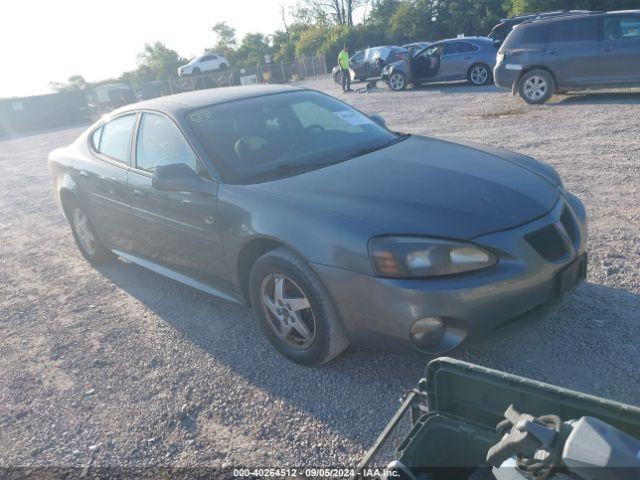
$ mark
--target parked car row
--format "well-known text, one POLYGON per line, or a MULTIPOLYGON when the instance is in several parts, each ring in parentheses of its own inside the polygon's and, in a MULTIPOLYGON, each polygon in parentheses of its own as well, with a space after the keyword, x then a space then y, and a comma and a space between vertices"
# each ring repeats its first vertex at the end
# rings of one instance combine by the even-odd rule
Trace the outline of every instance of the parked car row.
MULTIPOLYGON (((511 89, 530 104, 544 103, 554 94, 578 89, 619 87, 640 85, 640 10, 607 12, 578 10, 569 10, 532 14, 501 20, 487 37, 465 37, 442 40, 422 47, 421 42, 400 47, 408 53, 396 61, 390 62, 380 70, 380 77, 394 91, 404 90, 409 84, 416 85, 467 79, 471 84, 480 86, 495 81, 497 86, 511 89)), ((359 65, 354 62, 354 71, 359 71, 359 65)))
POLYGON ((395 91, 402 90, 410 83, 416 85, 427 83, 460 80, 468 79, 473 85, 484 85, 492 81, 492 70, 496 62, 496 47, 491 39, 482 37, 466 37, 443 40, 432 44, 398 61, 388 65, 381 71, 381 78, 395 91))

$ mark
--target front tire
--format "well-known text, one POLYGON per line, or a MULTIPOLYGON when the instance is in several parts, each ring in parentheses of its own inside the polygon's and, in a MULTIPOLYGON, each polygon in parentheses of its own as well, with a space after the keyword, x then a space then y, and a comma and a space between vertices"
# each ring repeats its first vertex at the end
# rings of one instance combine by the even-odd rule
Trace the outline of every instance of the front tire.
POLYGON ((281 247, 267 253, 258 259, 252 268, 249 281, 251 302, 255 314, 267 338, 280 353, 294 362, 305 365, 316 366, 326 363, 342 352, 348 345, 347 337, 331 298, 321 281, 305 262, 288 249, 281 247))
POLYGON ((553 78, 547 70, 535 69, 523 74, 518 83, 518 91, 520 96, 529 104, 542 104, 549 100, 554 93, 555 89, 555 83, 553 78))
POLYGON ((388 83, 389 87, 394 91, 400 91, 406 89, 406 76, 401 72, 394 72, 389 76, 388 83))
POLYGON ((93 226, 84 208, 77 202, 73 200, 66 205, 66 209, 67 215, 75 242, 83 257, 94 266, 97 266, 106 263, 114 258, 113 253, 104 246, 99 239, 93 226))
POLYGON ((468 74, 468 79, 470 83, 476 86, 482 86, 486 85, 492 81, 492 76, 490 68, 484 64, 475 64, 469 69, 468 74))

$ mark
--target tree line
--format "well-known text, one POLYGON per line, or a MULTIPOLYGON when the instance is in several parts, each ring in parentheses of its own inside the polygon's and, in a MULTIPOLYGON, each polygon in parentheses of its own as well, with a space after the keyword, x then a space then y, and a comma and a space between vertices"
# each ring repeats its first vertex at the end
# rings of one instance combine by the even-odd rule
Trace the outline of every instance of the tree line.
MULTIPOLYGON (((203 53, 222 53, 234 67, 253 67, 264 62, 265 55, 270 55, 275 62, 288 61, 305 56, 325 55, 331 62, 345 43, 353 51, 375 45, 400 44, 416 41, 432 41, 459 35, 487 35, 500 19, 524 13, 568 9, 607 10, 640 9, 640 0, 299 0, 296 6, 287 12, 281 6, 282 27, 271 34, 248 33, 238 40, 234 27, 222 21, 211 26, 217 42, 205 49, 203 53)), ((164 80, 176 75, 178 67, 189 61, 160 42, 145 45, 144 51, 138 55, 138 65, 135 70, 123 73, 119 78, 102 82, 122 81, 130 84, 135 88, 154 80, 164 80)), ((65 83, 51 82, 51 88, 58 90, 78 90, 90 86, 81 75, 74 75, 65 83)))

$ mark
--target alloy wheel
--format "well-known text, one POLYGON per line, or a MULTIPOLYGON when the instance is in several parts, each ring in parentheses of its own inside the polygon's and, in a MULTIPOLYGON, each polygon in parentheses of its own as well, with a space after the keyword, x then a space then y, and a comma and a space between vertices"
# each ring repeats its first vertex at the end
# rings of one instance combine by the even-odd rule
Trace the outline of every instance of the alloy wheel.
POLYGON ((485 67, 479 65, 474 67, 471 71, 471 81, 476 85, 483 85, 487 81, 489 73, 485 67))
POLYGON ((96 252, 96 240, 87 216, 83 210, 79 208, 75 208, 73 214, 73 224, 80 243, 82 247, 88 255, 93 256, 96 252))
POLYGON ((402 90, 404 87, 405 80, 403 75, 399 73, 395 73, 391 75, 389 79, 389 83, 390 87, 394 90, 402 90))
POLYGON ((290 347, 300 350, 305 350, 311 347, 315 339, 316 333, 316 323, 314 313, 308 298, 302 290, 293 280, 282 274, 269 274, 263 279, 260 289, 260 300, 265 314, 274 333, 290 347))
POLYGON ((528 99, 533 100, 537 100, 541 98, 546 94, 549 87, 546 79, 541 76, 537 75, 533 75, 526 80, 524 86, 524 93, 528 99))

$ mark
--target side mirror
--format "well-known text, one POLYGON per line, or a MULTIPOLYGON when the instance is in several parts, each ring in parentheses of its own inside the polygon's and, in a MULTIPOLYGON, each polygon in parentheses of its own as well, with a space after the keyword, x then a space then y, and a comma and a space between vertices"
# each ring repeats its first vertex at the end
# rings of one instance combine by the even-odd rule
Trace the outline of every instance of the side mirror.
POLYGON ((175 164, 165 165, 156 167, 152 180, 152 186, 158 190, 167 191, 177 191, 207 194, 216 193, 212 183, 201 177, 188 166, 183 163, 177 163, 175 164))
POLYGON ((383 117, 377 114, 372 114, 371 116, 370 114, 370 119, 377 124, 382 127, 386 128, 386 123, 383 117))

